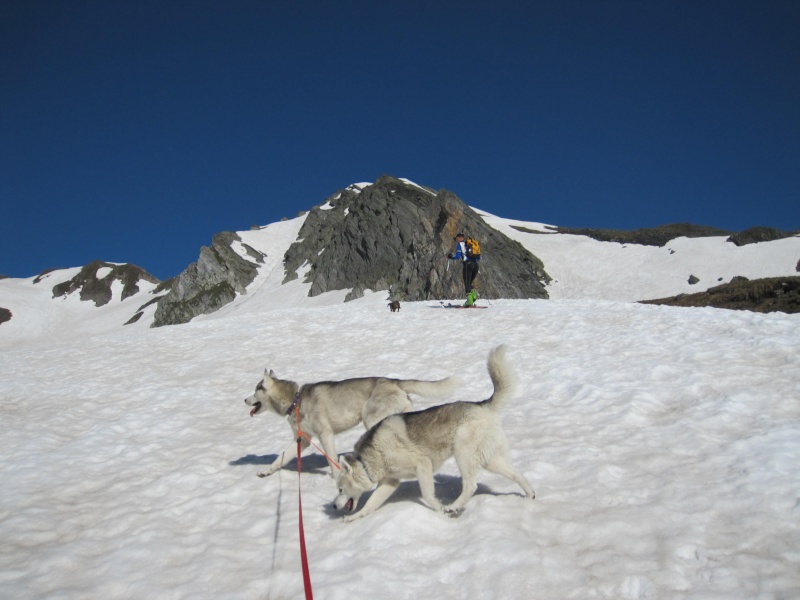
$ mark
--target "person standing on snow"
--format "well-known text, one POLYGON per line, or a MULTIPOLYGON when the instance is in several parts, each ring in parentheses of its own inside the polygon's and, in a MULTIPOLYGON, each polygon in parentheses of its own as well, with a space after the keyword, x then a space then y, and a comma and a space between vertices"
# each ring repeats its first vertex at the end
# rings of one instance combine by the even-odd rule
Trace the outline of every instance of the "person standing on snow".
POLYGON ((463 233, 458 233, 453 240, 456 242, 456 252, 447 255, 448 259, 453 260, 460 260, 462 263, 462 268, 463 280, 467 297, 465 306, 472 306, 477 298, 477 293, 473 285, 474 280, 478 274, 480 255, 476 256, 472 256, 468 255, 465 241, 465 237, 463 233))

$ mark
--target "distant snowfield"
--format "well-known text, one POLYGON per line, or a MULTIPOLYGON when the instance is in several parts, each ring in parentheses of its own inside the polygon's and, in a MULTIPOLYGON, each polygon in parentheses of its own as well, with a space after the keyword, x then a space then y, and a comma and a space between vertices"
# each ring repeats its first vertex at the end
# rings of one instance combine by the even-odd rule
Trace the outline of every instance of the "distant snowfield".
MULTIPOLYGON (((582 236, 524 234, 510 225, 545 230, 545 226, 485 216, 486 221, 540 256, 554 281, 548 288, 552 300, 481 300, 488 310, 444 310, 438 302, 403 303, 400 313, 389 313, 384 290, 344 304, 347 289, 310 298, 302 266, 298 278, 284 285, 282 256, 298 235, 304 216, 240 234, 242 242, 268 255, 249 291, 219 311, 183 325, 151 329, 153 305, 135 325, 121 326, 150 297, 151 283, 123 302, 119 285, 110 304, 98 309, 74 295, 53 301, 51 287, 74 276, 79 268, 54 272, 35 285, 33 279, 0 281, 0 304, 15 315, 0 327, 0 598, 286 599, 304 595, 299 556, 297 494, 300 485, 312 583, 317 598, 609 598, 784 599, 800 595, 800 316, 639 305, 631 301, 703 290, 735 276, 793 275, 800 249, 798 238, 738 248, 720 238, 672 240, 664 249, 598 242, 582 236), (505 479, 484 472, 477 494, 457 520, 433 512, 422 503, 417 482, 406 482, 376 514, 345 526, 329 505, 337 492, 324 459, 313 449, 304 460, 300 481, 294 464, 264 481, 255 474, 292 440, 289 427, 275 414, 250 418, 244 402, 266 367, 300 382, 368 375, 429 378, 460 374, 466 385, 452 400, 480 401, 492 393, 485 363, 490 348, 504 342, 519 379, 519 393, 502 414, 514 462, 536 489, 536 501, 527 500, 505 479), (691 274, 701 279, 694 287, 685 282, 691 274)), ((448 503, 458 495, 461 480, 452 460, 437 475, 437 494, 448 503)), ((350 450, 363 428, 337 436, 339 451, 350 450)), ((432 402, 415 398, 417 409, 432 402)))
MULTIPOLYGON (((546 271, 554 280, 547 289, 551 299, 579 299, 590 298, 607 300, 636 301, 662 298, 680 294, 701 292, 731 280, 735 275, 752 279, 783 276, 797 276, 796 266, 800 256, 800 236, 766 243, 752 244, 740 247, 726 241, 727 237, 676 238, 663 247, 600 242, 586 236, 553 233, 543 224, 503 219, 476 209, 488 224, 520 243, 544 262, 546 271), (514 229, 514 225, 543 233, 527 233, 514 229), (687 283, 691 274, 700 280, 694 285, 687 283)), ((481 269, 489 266, 482 261, 481 269)))
MULTIPOLYGON (((54 300, 52 290, 56 285, 68 281, 79 273, 81 267, 54 271, 44 276, 35 284, 36 277, 21 279, 0 279, 0 306, 9 309, 13 315, 10 321, 0 325, 0 348, 10 348, 17 345, 26 346, 32 343, 47 343, 48 338, 66 335, 84 336, 117 330, 134 315, 137 309, 151 298, 148 294, 157 285, 144 281, 139 281, 140 293, 121 301, 123 285, 116 281, 112 287, 112 300, 106 305, 98 309, 92 301, 81 301, 77 292, 54 300)), ((156 306, 151 306, 147 311, 147 316, 137 323, 126 327, 130 329, 149 327, 156 306)))

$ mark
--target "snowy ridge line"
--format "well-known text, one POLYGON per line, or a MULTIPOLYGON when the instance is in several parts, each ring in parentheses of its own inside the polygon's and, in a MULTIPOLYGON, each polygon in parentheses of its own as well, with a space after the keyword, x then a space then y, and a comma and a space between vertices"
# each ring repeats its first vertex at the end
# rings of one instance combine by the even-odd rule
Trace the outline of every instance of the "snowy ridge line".
MULTIPOLYGON (((502 218, 475 207, 488 225, 517 241, 544 262, 545 269, 554 279, 546 288, 551 300, 598 299, 628 302, 665 298, 701 292, 739 276, 753 278, 797 276, 796 268, 800 252, 800 236, 739 247, 725 241, 723 237, 695 238, 676 238, 663 247, 600 242, 581 235, 553 234, 551 225, 502 218), (539 232, 529 233, 518 228, 539 232)), ((116 301, 87 313, 79 303, 52 300, 52 287, 75 276, 81 270, 77 267, 53 272, 36 278, 0 280, 0 306, 14 315, 0 328, 0 345, 26 343, 32 337, 68 331, 95 334, 121 327, 154 298, 152 284, 141 283, 139 293, 123 302, 124 310, 119 310, 116 301)), ((270 224, 255 230, 235 232, 242 240, 231 245, 237 255, 258 266, 258 274, 247 290, 219 312, 197 318, 204 320, 224 317, 242 303, 253 303, 265 311, 299 307, 313 308, 341 303, 351 290, 329 292, 313 298, 308 297, 309 284, 296 280, 284 284, 283 257, 291 244, 295 241, 307 214, 293 219, 270 224), (263 265, 246 250, 245 244, 264 255, 263 265)), ((150 327, 155 308, 147 306, 137 321, 126 328, 150 327)), ((359 192, 372 183, 356 183, 347 188, 359 192)), ((409 180, 402 179, 404 183, 435 193, 409 180)), ((491 265, 491 256, 486 256, 485 269, 491 265)), ((379 296, 385 290, 371 292, 379 296)))

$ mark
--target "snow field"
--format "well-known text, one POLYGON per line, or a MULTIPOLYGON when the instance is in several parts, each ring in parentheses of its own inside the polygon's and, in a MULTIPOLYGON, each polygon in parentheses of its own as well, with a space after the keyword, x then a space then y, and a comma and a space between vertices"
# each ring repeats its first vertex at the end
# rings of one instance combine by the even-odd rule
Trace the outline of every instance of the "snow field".
MULTIPOLYGON (((373 294, 362 300, 335 306, 262 310, 255 295, 232 311, 177 327, 122 329, 100 335, 57 335, 42 343, 0 348, 0 477, 0 596, 11 598, 302 598, 297 526, 298 477, 294 463, 267 480, 254 475, 292 440, 289 426, 270 413, 250 419, 244 402, 266 367, 299 382, 367 375, 436 379, 457 373, 466 384, 454 400, 482 400, 492 393, 485 363, 490 348, 505 342, 519 380, 519 394, 502 412, 513 463, 530 481, 538 497, 527 501, 513 483, 487 472, 480 475, 478 492, 459 519, 450 519, 423 506, 416 482, 406 482, 377 514, 344 525, 329 505, 337 492, 324 459, 313 449, 303 458, 302 490, 305 530, 315 595, 320 598, 501 598, 790 598, 800 591, 800 481, 800 320, 797 316, 648 306, 594 300, 496 301, 485 311, 446 311, 431 303, 404 303, 399 313, 389 313, 383 294, 373 294)), ((449 460, 437 477, 437 494, 449 503, 461 490, 457 467, 449 460)), ((336 437, 338 451, 350 450, 363 428, 336 437)), ((415 398, 416 409, 443 402, 415 398)))

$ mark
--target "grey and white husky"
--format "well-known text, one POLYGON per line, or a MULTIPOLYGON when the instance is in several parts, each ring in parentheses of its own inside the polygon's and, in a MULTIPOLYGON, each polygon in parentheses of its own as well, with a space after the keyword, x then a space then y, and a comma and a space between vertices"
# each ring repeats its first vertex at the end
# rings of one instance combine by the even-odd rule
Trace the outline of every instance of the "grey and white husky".
POLYGON ((536 495, 527 480, 509 463, 506 437, 501 426, 498 410, 506 400, 513 396, 513 377, 505 357, 506 347, 500 346, 489 352, 488 369, 494 388, 493 396, 482 402, 455 402, 387 417, 360 437, 353 452, 340 456, 341 469, 337 478, 339 494, 334 501, 335 509, 353 511, 361 495, 377 485, 376 489, 360 511, 345 517, 346 522, 366 516, 379 508, 398 487, 401 479, 414 478, 418 480, 423 500, 434 510, 457 515, 463 510, 477 488, 477 476, 481 468, 507 477, 519 485, 527 497, 533 499, 536 495), (435 496, 433 475, 451 455, 455 459, 462 476, 462 492, 451 505, 443 506, 435 496))
MULTIPOLYGON (((275 473, 295 456, 298 431, 295 407, 299 413, 301 430, 311 437, 319 439, 327 456, 332 476, 336 465, 330 459, 336 456, 334 436, 363 422, 368 429, 389 415, 410 410, 412 406, 411 394, 429 397, 440 397, 453 392, 460 384, 460 380, 452 377, 434 381, 406 380, 377 377, 356 378, 339 381, 327 381, 300 385, 292 381, 278 379, 273 371, 265 371, 262 379, 257 385, 253 394, 244 400, 247 405, 253 407, 250 413, 251 417, 266 411, 270 411, 287 418, 293 433, 293 442, 263 471, 257 473, 259 477, 266 477, 275 473)), ((301 442, 303 451, 310 446, 310 442, 304 437, 301 442)))

